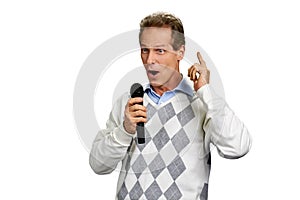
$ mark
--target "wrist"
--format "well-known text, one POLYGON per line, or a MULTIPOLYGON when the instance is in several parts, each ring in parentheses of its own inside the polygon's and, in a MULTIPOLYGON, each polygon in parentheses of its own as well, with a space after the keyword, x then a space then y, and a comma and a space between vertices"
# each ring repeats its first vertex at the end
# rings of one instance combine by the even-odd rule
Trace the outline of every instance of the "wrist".
POLYGON ((117 142, 125 146, 129 146, 129 145, 131 142, 134 135, 129 133, 128 134, 126 130, 125 130, 123 125, 122 124, 117 127, 116 128, 114 132, 114 137, 117 142))
POLYGON ((135 130, 128 128, 127 124, 124 119, 123 124, 123 129, 127 134, 131 134, 131 135, 135 134, 135 130))

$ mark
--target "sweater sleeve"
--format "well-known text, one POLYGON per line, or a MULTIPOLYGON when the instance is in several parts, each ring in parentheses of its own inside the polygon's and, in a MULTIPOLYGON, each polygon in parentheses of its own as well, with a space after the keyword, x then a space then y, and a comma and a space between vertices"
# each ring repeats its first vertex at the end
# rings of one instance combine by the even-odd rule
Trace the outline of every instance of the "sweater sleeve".
POLYGON ((100 174, 107 174, 112 172, 116 168, 118 163, 125 157, 128 147, 129 147, 134 135, 128 133, 124 130, 123 123, 123 114, 125 106, 127 102, 127 95, 123 95, 116 103, 113 107, 108 120, 106 124, 106 128, 99 131, 93 143, 92 148, 90 152, 89 161, 91 167, 95 173, 100 174))
POLYGON ((232 159, 241 157, 248 153, 251 147, 251 137, 247 129, 243 123, 235 114, 229 107, 225 101, 221 98, 216 95, 211 86, 207 84, 199 89, 197 92, 197 96, 202 100, 206 111, 205 119, 203 124, 203 128, 205 132, 205 143, 213 143, 217 148, 219 155, 223 157, 232 159))

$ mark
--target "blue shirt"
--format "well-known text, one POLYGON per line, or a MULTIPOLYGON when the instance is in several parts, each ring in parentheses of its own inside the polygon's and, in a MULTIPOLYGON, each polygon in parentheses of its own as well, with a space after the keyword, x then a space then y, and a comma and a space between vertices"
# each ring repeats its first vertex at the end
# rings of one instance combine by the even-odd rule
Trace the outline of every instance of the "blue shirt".
POLYGON ((188 83, 186 79, 182 78, 181 82, 179 83, 177 87, 170 91, 168 91, 164 92, 162 96, 159 96, 152 88, 149 83, 146 87, 145 92, 148 96, 149 96, 151 100, 157 104, 160 104, 165 102, 174 97, 176 93, 181 92, 182 92, 192 97, 193 95, 193 90, 189 84, 188 83))

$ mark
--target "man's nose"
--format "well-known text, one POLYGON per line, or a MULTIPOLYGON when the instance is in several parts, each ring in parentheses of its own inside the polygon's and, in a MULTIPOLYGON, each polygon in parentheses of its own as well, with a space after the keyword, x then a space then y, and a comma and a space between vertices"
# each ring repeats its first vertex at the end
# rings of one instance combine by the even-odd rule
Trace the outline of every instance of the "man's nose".
POLYGON ((147 59, 147 64, 154 64, 156 60, 154 59, 156 59, 155 56, 155 52, 153 50, 149 50, 149 51, 147 59))

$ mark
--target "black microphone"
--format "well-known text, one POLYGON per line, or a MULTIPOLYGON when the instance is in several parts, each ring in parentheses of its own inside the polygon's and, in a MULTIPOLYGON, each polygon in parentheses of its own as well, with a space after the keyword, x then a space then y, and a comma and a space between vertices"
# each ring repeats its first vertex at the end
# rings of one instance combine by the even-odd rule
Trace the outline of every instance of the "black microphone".
MULTIPOLYGON (((143 98, 144 94, 144 90, 142 85, 138 83, 134 83, 131 87, 130 91, 131 97, 132 98, 139 97, 143 98)), ((137 135, 137 139, 139 144, 144 144, 145 142, 144 124, 143 122, 142 122, 138 122, 136 127, 137 135)), ((143 102, 141 102, 140 105, 143 105, 143 102)))

